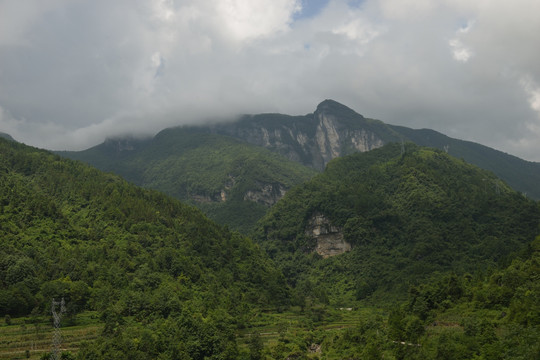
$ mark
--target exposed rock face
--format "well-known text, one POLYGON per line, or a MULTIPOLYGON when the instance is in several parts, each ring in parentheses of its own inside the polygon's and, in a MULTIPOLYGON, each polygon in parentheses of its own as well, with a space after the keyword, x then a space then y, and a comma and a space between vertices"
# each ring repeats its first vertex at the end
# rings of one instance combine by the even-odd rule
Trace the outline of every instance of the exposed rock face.
POLYGON ((244 196, 244 200, 248 200, 256 202, 262 204, 266 206, 271 206, 284 196, 287 190, 280 184, 257 184, 258 190, 248 190, 244 196))
POLYGON ((325 216, 321 214, 314 214, 309 221, 305 231, 306 235, 316 239, 316 244, 315 251, 324 258, 341 254, 351 250, 351 245, 344 240, 342 231, 337 227, 333 226, 325 216))
POLYGON ((216 125, 211 127, 210 131, 227 135, 241 139, 249 143, 267 148, 293 160, 323 171, 328 162, 333 159, 357 151, 368 151, 383 146, 386 141, 381 137, 383 133, 392 138, 391 131, 381 122, 368 121, 361 115, 342 105, 330 100, 326 100, 319 105, 314 113, 303 116, 291 116, 276 114, 265 114, 253 116, 246 116, 237 123, 216 125))
POLYGON ((323 162, 323 167, 331 160, 337 157, 344 155, 348 152, 344 149, 351 149, 355 151, 365 152, 383 146, 384 142, 374 132, 363 129, 347 129, 342 127, 338 118, 334 115, 324 110, 316 111, 315 116, 318 121, 316 132, 316 137, 318 151, 323 162))
MULTIPOLYGON (((283 184, 277 183, 273 184, 255 183, 255 189, 249 190, 245 193, 243 199, 246 200, 256 202, 265 206, 269 207, 273 205, 284 196, 287 190, 283 184)), ((227 202, 229 192, 236 183, 236 179, 229 175, 230 180, 226 183, 224 188, 218 193, 212 195, 196 194, 190 194, 189 197, 193 200, 200 203, 204 203, 227 202)))

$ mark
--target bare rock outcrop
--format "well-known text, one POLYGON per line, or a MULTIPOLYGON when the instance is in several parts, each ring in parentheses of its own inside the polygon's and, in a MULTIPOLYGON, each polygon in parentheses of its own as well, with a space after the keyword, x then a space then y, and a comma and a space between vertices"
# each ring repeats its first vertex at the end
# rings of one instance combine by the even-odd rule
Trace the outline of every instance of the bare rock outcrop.
POLYGON ((342 254, 351 250, 351 245, 345 241, 341 229, 331 224, 331 223, 323 214, 315 213, 309 221, 305 231, 306 235, 316 240, 316 244, 315 251, 324 258, 342 254))

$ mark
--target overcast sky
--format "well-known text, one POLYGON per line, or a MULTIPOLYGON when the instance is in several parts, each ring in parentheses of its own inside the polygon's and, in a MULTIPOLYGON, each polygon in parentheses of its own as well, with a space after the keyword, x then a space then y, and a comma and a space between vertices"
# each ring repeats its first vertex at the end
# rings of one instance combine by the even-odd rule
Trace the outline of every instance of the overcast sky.
POLYGON ((0 130, 25 143, 49 149, 83 149, 100 143, 107 137, 124 134, 152 134, 168 126, 212 119, 223 119, 242 113, 280 112, 290 114, 306 114, 314 111, 318 103, 328 98, 341 102, 367 117, 415 128, 431 128, 453 137, 475 141, 532 161, 540 161, 540 1, 536 0, 218 0, 0 0, 0 130))

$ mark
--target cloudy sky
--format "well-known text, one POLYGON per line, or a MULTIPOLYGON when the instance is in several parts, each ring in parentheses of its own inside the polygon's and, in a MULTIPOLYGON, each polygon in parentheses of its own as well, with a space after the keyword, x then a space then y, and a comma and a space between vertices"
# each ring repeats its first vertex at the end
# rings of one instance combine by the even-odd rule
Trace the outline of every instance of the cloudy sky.
POLYGON ((172 125, 232 117, 237 114, 271 112, 302 114, 313 112, 320 101, 330 98, 345 104, 365 116, 415 128, 432 128, 453 137, 476 141, 529 160, 540 162, 540 0, 157 0, 0 0, 0 130, 25 143, 50 149, 83 149, 102 142, 106 137, 124 134, 151 134, 172 125))

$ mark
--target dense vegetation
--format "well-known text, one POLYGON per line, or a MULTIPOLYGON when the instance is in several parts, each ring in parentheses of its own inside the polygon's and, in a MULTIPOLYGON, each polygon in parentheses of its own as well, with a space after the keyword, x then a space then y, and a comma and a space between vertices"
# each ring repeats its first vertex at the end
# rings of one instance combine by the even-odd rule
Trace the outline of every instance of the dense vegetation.
POLYGON ((457 158, 461 158, 470 163, 492 172, 509 184, 515 189, 521 191, 527 196, 537 200, 540 199, 540 163, 527 161, 477 143, 452 138, 432 130, 426 129, 414 130, 409 128, 398 126, 389 126, 404 136, 404 138, 417 144, 423 146, 435 147, 442 150, 446 149, 449 154, 457 158))
POLYGON ((280 267, 291 285, 295 286, 299 303, 304 302, 306 296, 338 306, 351 306, 358 300, 372 297, 378 301, 404 297, 409 284, 417 284, 429 280, 432 274, 448 272, 463 273, 489 269, 511 259, 512 255, 532 240, 537 233, 540 213, 538 204, 513 191, 492 174, 436 150, 407 145, 392 144, 366 153, 360 153, 333 160, 324 172, 305 184, 290 191, 259 224, 257 239, 280 267), (313 252, 317 241, 305 233, 311 217, 321 213, 341 230, 345 241, 353 245, 353 251, 323 260, 313 252))
POLYGON ((105 325, 103 336, 98 342, 82 352, 81 358, 132 359, 141 358, 236 358, 238 351, 235 338, 229 327, 241 327, 252 309, 272 309, 288 303, 288 294, 283 277, 252 241, 217 225, 205 218, 201 212, 157 192, 138 188, 116 176, 105 174, 81 163, 64 159, 50 153, 0 139, 0 314, 10 316, 49 314, 51 298, 65 297, 71 318, 83 310, 97 310, 105 325), (144 328, 135 325, 124 331, 122 325, 128 318, 137 323, 145 323, 144 328))
MULTIPOLYGON (((540 358, 540 237, 538 204, 517 193, 491 174, 441 152, 408 144, 397 144, 331 161, 325 172, 289 192, 258 225, 257 238, 279 268, 249 239, 207 220, 198 210, 155 191, 143 190, 117 177, 44 151, 0 139, 0 314, 4 320, 0 333, 28 323, 50 327, 50 299, 65 297, 68 310, 62 326, 88 325, 93 334, 92 341, 77 345, 78 352, 64 354, 66 359, 535 359, 540 358), (354 247, 350 252, 325 259, 312 252, 315 241, 304 232, 313 214, 324 214, 354 247)), ((9 343, 0 338, 0 350, 9 343)))
POLYGON ((150 140, 111 140, 97 147, 81 152, 67 152, 61 154, 85 161, 105 171, 112 171, 141 186, 162 191, 166 194, 198 206, 211 218, 221 224, 225 224, 244 233, 249 232, 258 219, 264 215, 271 204, 281 197, 280 189, 284 191, 312 177, 316 171, 288 160, 263 148, 257 147, 223 135, 211 134, 204 130, 192 128, 180 127, 163 130, 150 140), (253 199, 249 197, 248 192, 254 193, 253 199), (256 199, 257 195, 263 199, 256 199))
POLYGON ((540 237, 536 237, 508 267, 482 275, 465 274, 460 276, 450 273, 438 275, 429 282, 409 288, 408 299, 400 305, 394 304, 382 315, 374 311, 372 316, 363 316, 356 320, 356 325, 341 332, 329 333, 312 332, 303 335, 321 344, 322 351, 321 358, 334 359, 431 359, 442 360, 479 359, 493 360, 504 359, 526 359, 531 360, 540 358, 540 286, 539 282, 540 266, 540 237))

